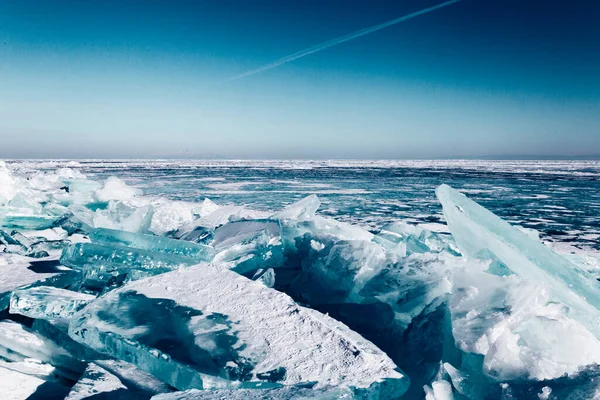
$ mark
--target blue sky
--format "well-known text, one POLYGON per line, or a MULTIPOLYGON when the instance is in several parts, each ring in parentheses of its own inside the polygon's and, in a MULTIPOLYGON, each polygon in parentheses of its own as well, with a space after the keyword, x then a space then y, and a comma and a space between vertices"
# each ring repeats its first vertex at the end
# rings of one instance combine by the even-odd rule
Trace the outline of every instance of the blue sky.
POLYGON ((60 157, 64 158, 109 157, 190 157, 216 155, 229 158, 423 158, 522 155, 532 156, 600 154, 600 4, 591 1, 467 0, 257 74, 227 83, 223 81, 305 48, 440 3, 428 0, 302 0, 104 1, 100 2, 0 0, 0 157, 60 157))

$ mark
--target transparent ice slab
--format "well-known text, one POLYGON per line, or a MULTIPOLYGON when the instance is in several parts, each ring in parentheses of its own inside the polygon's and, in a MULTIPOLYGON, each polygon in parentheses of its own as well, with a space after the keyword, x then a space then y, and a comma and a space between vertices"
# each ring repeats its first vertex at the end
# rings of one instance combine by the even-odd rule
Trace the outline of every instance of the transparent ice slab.
POLYGON ((95 296, 53 287, 39 286, 26 289, 16 290, 12 292, 10 303, 10 313, 23 315, 35 319, 45 319, 49 320, 60 319, 69 319, 73 314, 95 298, 95 296))
POLYGON ((0 227, 17 229, 34 230, 41 230, 50 228, 54 226, 58 219, 57 217, 51 216, 22 215, 21 215, 0 215, 0 227))
POLYGON ((56 368, 55 374, 76 381, 85 368, 85 364, 74 358, 65 350, 52 341, 34 332, 15 322, 4 320, 0 322, 0 355, 5 359, 15 362, 21 362, 27 359, 33 359, 48 363, 56 368))
POLYGON ((142 250, 134 249, 117 245, 109 246, 92 243, 76 243, 65 248, 59 261, 64 265, 76 270, 85 271, 95 271, 102 274, 115 274, 113 275, 125 274, 132 269, 136 269, 140 270, 162 272, 192 265, 199 261, 192 258, 163 253, 159 253, 142 250))
POLYGON ((182 240, 176 240, 154 235, 139 234, 117 230, 101 228, 97 228, 90 232, 89 237, 92 242, 108 246, 116 245, 158 253, 177 256, 194 259, 200 261, 210 261, 214 256, 215 252, 213 248, 209 246, 193 243, 182 240))
POLYGON ((109 398, 113 395, 116 399, 120 395, 125 396, 124 392, 128 389, 122 384, 119 378, 104 369, 96 364, 89 363, 82 376, 71 389, 65 400, 80 400, 98 397, 104 397, 109 398))
POLYGON ((67 269, 54 265, 59 263, 51 261, 37 261, 33 259, 13 254, 0 254, 0 311, 6 309, 9 304, 11 292, 17 289, 29 286, 42 285, 60 287, 65 287, 70 284, 77 274, 67 269))
POLYGON ((443 185, 438 188, 436 193, 443 207, 445 217, 450 230, 460 249, 465 253, 474 258, 490 253, 514 273, 527 280, 550 288, 555 299, 569 307, 573 316, 586 326, 600 339, 600 283, 590 274, 554 252, 546 246, 508 223, 447 185, 443 185))

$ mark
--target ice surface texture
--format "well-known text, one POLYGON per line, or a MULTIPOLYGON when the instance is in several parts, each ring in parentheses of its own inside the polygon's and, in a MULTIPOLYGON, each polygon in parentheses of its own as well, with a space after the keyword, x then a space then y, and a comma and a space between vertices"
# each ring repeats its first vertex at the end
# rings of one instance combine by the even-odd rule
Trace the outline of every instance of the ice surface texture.
POLYGON ((408 380, 384 353, 340 323, 315 311, 298 306, 287 296, 215 265, 204 264, 131 283, 100 298, 85 308, 72 319, 69 329, 72 338, 96 350, 133 363, 179 389, 248 386, 275 384, 296 384, 317 382, 321 385, 340 385, 386 392, 401 393, 408 387, 408 380))

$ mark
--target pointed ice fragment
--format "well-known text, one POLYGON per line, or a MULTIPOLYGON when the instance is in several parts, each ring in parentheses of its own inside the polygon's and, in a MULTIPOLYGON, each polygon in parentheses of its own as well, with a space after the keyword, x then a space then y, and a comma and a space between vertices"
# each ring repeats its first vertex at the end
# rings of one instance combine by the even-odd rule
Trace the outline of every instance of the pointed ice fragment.
POLYGON ((69 319, 73 314, 95 298, 96 297, 90 295, 52 287, 42 286, 13 291, 10 302, 10 313, 23 315, 35 319, 45 319, 49 320, 58 319, 69 319))
POLYGON ((432 383, 431 387, 427 386, 424 387, 425 392, 426 396, 425 400, 454 400, 454 394, 453 396, 452 386, 450 382, 443 380, 438 380, 432 383))
POLYGON ((101 396, 113 396, 118 397, 120 393, 126 391, 126 388, 117 377, 94 363, 90 363, 85 370, 83 375, 79 380, 72 388, 65 400, 80 400, 100 397, 101 396))
POLYGON ((275 271, 271 268, 265 270, 261 269, 260 269, 256 272, 252 278, 252 280, 257 281, 262 283, 267 287, 271 288, 274 286, 275 282, 275 271))
POLYGON ((123 181, 117 177, 111 176, 105 181, 104 186, 100 189, 96 189, 95 194, 96 198, 100 201, 121 200, 130 200, 137 196, 142 194, 141 190, 129 186, 123 181))
POLYGON ((250 278, 256 270, 260 269, 281 267, 284 263, 283 248, 281 243, 279 222, 275 220, 248 220, 228 223, 217 229, 212 244, 218 252, 214 260, 241 274, 247 274, 250 278))
POLYGON ((214 235, 214 240, 212 245, 218 249, 228 247, 230 243, 237 243, 236 237, 245 235, 251 233, 266 231, 268 235, 269 239, 280 236, 280 228, 278 220, 249 220, 230 222, 216 229, 214 235))
POLYGON ((55 225, 60 227, 67 231, 69 235, 76 233, 88 233, 92 228, 86 223, 77 217, 71 212, 68 212, 63 215, 56 221, 55 225))
POLYGON ((153 395, 157 394, 174 392, 173 388, 167 384, 159 380, 150 374, 137 368, 132 364, 119 360, 104 359, 95 361, 95 363, 116 377, 127 387, 128 391, 124 399, 147 399, 153 395))
POLYGON ((123 230, 131 232, 147 232, 151 224, 153 212, 153 208, 150 204, 139 207, 135 207, 118 201, 110 201, 106 210, 97 210, 94 215, 92 223, 94 227, 99 227, 123 230))
POLYGON ((50 321, 41 319, 35 319, 32 324, 31 330, 58 345, 66 351, 73 357, 81 361, 92 361, 99 362, 109 358, 107 356, 97 352, 71 339, 68 334, 68 321, 60 320, 54 320, 50 321))
POLYGON ((320 205, 320 201, 318 197, 313 194, 302 199, 286 207, 282 210, 273 214, 270 218, 277 219, 288 219, 301 220, 310 219, 314 217, 316 212, 320 205))
POLYGON ((371 394, 387 391, 400 395, 408 388, 408 380, 388 357, 376 347, 340 323, 316 311, 298 306, 288 296, 218 266, 205 264, 130 283, 97 299, 75 315, 68 329, 72 337, 96 350, 132 363, 179 389, 206 388, 265 387, 278 383, 289 385, 317 382, 321 385, 336 385, 366 389, 371 394))
POLYGON ((12 207, 24 209, 34 214, 40 214, 42 211, 42 206, 38 203, 34 201, 30 201, 23 193, 19 193, 12 198, 8 204, 11 208, 12 207))
POLYGON ((152 235, 140 234, 117 230, 101 228, 97 228, 90 232, 89 236, 92 242, 109 246, 116 245, 158 253, 183 257, 197 260, 198 261, 210 261, 214 256, 215 252, 213 248, 209 246, 192 243, 186 241, 170 239, 165 237, 152 235))
POLYGON ((475 258, 482 252, 489 251, 512 271, 525 279, 550 288, 555 298, 571 308, 573 316, 586 326, 600 338, 600 283, 589 274, 528 235, 508 223, 447 185, 442 185, 437 190, 437 195, 443 207, 446 220, 456 242, 462 251, 475 258))

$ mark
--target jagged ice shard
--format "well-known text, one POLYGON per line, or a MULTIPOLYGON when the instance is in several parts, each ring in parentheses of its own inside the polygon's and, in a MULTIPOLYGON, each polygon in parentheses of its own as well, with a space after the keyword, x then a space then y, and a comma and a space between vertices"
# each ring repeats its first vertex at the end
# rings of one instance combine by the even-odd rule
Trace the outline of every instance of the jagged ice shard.
POLYGON ((400 395, 408 388, 408 379, 382 351, 339 322, 316 311, 298 306, 288 296, 216 265, 203 264, 131 283, 96 300, 73 317, 69 329, 70 337, 96 350, 132 363, 178 389, 241 388, 276 387, 280 384, 288 385, 316 383, 320 386, 340 385, 384 396, 400 395))
POLYGON ((442 204, 447 223, 457 244, 462 251, 472 257, 488 259, 490 253, 514 273, 527 280, 549 287, 554 298, 571 308, 571 315, 593 332, 600 339, 600 283, 590 274, 531 237, 447 185, 442 185, 437 190, 437 196, 442 204))

